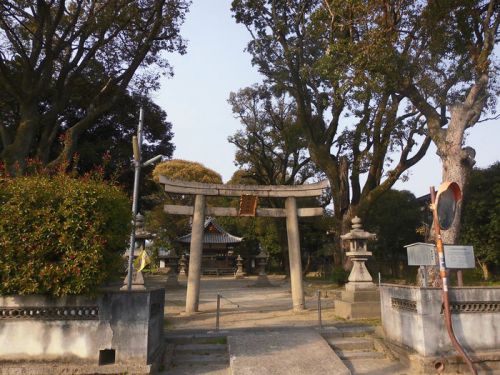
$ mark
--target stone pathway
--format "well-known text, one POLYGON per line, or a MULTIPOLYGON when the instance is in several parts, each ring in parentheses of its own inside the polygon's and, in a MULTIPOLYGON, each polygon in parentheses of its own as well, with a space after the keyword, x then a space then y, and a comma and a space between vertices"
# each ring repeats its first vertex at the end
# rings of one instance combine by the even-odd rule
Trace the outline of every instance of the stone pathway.
POLYGON ((166 333, 169 338, 171 362, 162 375, 204 374, 209 375, 248 375, 252 374, 265 375, 322 375, 327 373, 338 374, 402 375, 406 373, 403 366, 385 355, 372 336, 373 327, 349 325, 335 317, 333 308, 335 295, 339 291, 320 284, 311 285, 306 282, 306 310, 300 313, 293 313, 289 281, 280 276, 271 276, 272 287, 261 288, 253 286, 255 277, 237 280, 231 277, 203 277, 201 283, 199 313, 189 316, 183 315, 185 298, 185 281, 181 281, 180 287, 167 289, 165 310, 166 320, 166 333), (232 364, 216 363, 221 347, 201 346, 194 336, 221 335, 227 337, 229 354, 232 364), (324 340, 320 335, 318 328, 317 299, 316 289, 322 289, 322 333, 327 332, 324 340), (220 316, 220 332, 215 331, 217 293, 222 294, 220 316), (294 337, 300 340, 299 335, 305 335, 302 344, 294 341, 294 337), (304 368, 305 358, 315 358, 304 368), (181 336, 188 340, 182 344, 181 336), (315 355, 321 353, 320 358, 315 355))

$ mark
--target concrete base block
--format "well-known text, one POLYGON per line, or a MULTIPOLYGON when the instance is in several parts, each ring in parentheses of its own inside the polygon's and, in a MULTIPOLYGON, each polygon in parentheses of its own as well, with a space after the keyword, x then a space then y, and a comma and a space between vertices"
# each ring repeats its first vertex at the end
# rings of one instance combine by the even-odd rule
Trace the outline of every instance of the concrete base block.
POLYGON ((267 276, 268 275, 259 275, 256 281, 253 285, 253 286, 258 287, 269 287, 273 286, 270 282, 267 276))
POLYGON ((335 300, 335 314, 345 319, 367 319, 380 318, 380 297, 378 289, 368 288, 355 289, 347 287, 352 283, 346 285, 346 290, 341 293, 341 300, 335 300))
POLYGON ((2 316, 0 323, 0 375, 9 374, 80 374, 113 373, 145 374, 150 373, 161 357, 163 349, 164 310, 165 294, 164 289, 152 289, 144 291, 123 292, 109 287, 96 297, 72 296, 53 298, 41 295, 15 296, 0 296, 0 308, 2 316))
POLYGON ((166 284, 165 282, 165 284, 166 288, 173 287, 179 287, 180 285, 176 274, 167 274, 166 284))
POLYGON ((10 362, 1 361, 0 371, 0 375, 38 375, 42 374, 61 375, 73 374, 76 375, 115 374, 145 375, 156 374, 160 368, 161 358, 157 358, 152 364, 142 364, 135 362, 116 364, 110 364, 102 366, 96 364, 89 361, 73 360, 64 362, 62 361, 28 361, 20 362, 16 361, 10 362))
MULTIPOLYGON (((400 344, 386 338, 384 341, 385 347, 389 350, 391 355, 398 359, 401 363, 405 365, 412 374, 429 374, 436 373, 436 365, 438 362, 443 364, 444 368, 442 374, 465 374, 470 372, 468 366, 458 354, 454 352, 449 352, 440 356, 424 356, 417 353, 409 347, 400 344)), ((489 350, 491 351, 468 352, 474 364, 476 371, 487 374, 500 372, 500 350, 489 350)))
POLYGON ((345 319, 376 319, 380 318, 380 302, 354 302, 339 300, 335 300, 335 315, 336 315, 345 319))
POLYGON ((372 302, 379 303, 380 299, 380 295, 378 290, 366 290, 362 291, 353 292, 347 291, 343 291, 341 294, 341 300, 348 302, 372 302))

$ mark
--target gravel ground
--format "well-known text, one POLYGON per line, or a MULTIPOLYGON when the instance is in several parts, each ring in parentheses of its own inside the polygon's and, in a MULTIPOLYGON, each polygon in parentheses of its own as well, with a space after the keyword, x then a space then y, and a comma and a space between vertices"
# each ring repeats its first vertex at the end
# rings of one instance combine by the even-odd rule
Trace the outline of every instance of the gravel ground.
MULTIPOLYGON (((324 325, 332 324, 336 320, 333 313, 333 298, 338 291, 330 284, 305 282, 306 304, 306 310, 299 313, 293 313, 292 308, 290 281, 282 276, 269 276, 272 287, 254 287, 256 276, 250 276, 244 279, 235 279, 231 277, 203 277, 201 283, 199 313, 189 316, 184 315, 186 288, 186 280, 181 280, 178 288, 167 288, 165 305, 166 325, 169 330, 210 330, 215 328, 217 293, 221 294, 220 329, 289 326, 313 326, 318 324, 318 301, 316 291, 322 289, 322 320, 324 325)), ((164 276, 149 276, 146 281, 150 285, 162 285, 165 280, 164 276)))

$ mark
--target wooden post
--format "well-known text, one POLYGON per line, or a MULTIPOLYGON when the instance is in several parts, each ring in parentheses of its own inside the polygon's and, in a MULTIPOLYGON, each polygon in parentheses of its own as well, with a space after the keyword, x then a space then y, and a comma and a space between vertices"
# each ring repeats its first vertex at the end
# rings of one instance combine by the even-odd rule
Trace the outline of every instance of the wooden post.
POLYGON ((289 254, 290 270, 291 284, 293 308, 294 311, 301 311, 305 309, 305 303, 302 279, 302 271, 300 247, 300 242, 298 221, 296 201, 295 197, 288 197, 285 202, 287 233, 289 254))
POLYGON ((186 299, 186 314, 190 314, 198 311, 200 286, 201 271, 203 240, 205 213, 205 203, 206 199, 204 195, 196 195, 195 200, 192 228, 190 251, 189 268, 187 288, 186 299))

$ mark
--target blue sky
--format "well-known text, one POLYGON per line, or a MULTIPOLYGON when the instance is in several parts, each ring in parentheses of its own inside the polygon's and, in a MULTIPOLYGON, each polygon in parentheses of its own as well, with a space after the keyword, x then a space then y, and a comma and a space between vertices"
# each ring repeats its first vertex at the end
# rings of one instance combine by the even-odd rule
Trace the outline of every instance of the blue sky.
MULTIPOLYGON (((227 142, 227 137, 235 133, 240 127, 239 121, 234 118, 227 100, 231 92, 258 82, 262 79, 255 68, 251 66, 250 54, 243 52, 250 37, 248 32, 242 25, 236 24, 230 13, 230 0, 194 0, 182 29, 182 36, 188 40, 187 54, 183 56, 172 55, 169 59, 174 69, 174 77, 162 80, 161 88, 152 98, 168 113, 168 118, 173 124, 175 150, 174 157, 199 162, 221 174, 226 182, 237 168, 233 164, 235 148, 227 142)), ((476 149, 477 166, 485 167, 500 159, 500 124, 498 120, 477 124, 469 133, 466 143, 476 149)), ((441 178, 441 167, 439 159, 435 154, 435 147, 431 147, 424 158, 410 170, 410 178, 406 183, 398 182, 394 188, 410 190, 417 195, 427 194, 431 185, 439 185, 441 178)))

